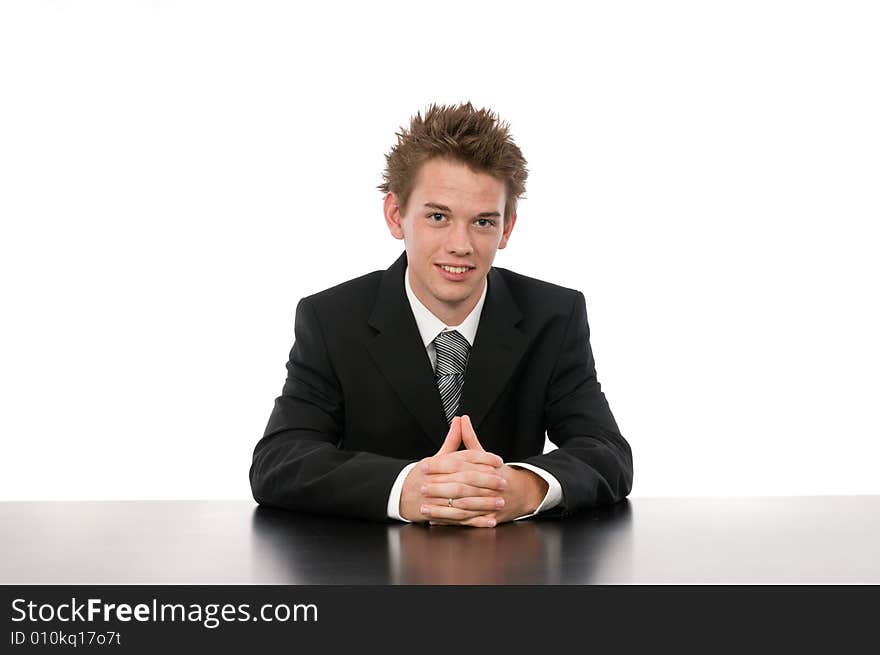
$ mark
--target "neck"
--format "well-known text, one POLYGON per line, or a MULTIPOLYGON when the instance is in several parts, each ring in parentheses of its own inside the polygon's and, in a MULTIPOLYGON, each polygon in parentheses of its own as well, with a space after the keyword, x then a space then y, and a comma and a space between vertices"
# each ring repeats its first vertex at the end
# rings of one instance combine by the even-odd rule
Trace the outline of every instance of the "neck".
POLYGON ((485 276, 477 292, 465 299, 457 303, 444 303, 439 301, 429 294, 420 293, 420 290, 411 285, 413 293, 426 308, 447 326, 458 326, 463 322, 475 307, 483 291, 486 281, 485 276))
POLYGON ((419 298, 426 307, 438 318, 448 326, 459 326, 467 317, 477 304, 479 295, 472 299, 467 299, 456 305, 452 306, 436 302, 432 305, 419 298))

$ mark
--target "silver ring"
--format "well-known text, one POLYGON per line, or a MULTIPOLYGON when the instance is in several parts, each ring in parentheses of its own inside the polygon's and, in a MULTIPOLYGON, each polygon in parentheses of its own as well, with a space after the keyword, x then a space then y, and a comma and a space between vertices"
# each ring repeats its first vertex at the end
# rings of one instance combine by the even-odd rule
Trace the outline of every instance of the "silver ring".
POLYGON ((453 507, 453 498, 448 498, 448 505, 449 507, 453 507))

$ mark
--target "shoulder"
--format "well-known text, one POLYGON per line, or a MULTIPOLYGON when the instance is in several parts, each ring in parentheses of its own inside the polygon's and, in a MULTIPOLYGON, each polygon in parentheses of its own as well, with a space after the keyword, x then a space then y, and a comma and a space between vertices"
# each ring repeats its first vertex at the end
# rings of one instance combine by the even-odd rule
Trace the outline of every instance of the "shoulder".
POLYGON ((581 291, 517 273, 504 268, 497 268, 498 273, 503 280, 511 296, 523 315, 518 327, 525 332, 537 335, 542 334, 551 341, 557 340, 561 345, 563 337, 570 332, 570 326, 575 325, 579 335, 585 334, 589 339, 589 328, 585 296, 581 291))
POLYGON ((361 309, 368 314, 376 298, 384 270, 377 270, 343 282, 323 290, 304 297, 300 300, 300 304, 308 304, 320 313, 337 314, 341 312, 356 313, 361 309))
POLYGON ((500 267, 493 267, 497 274, 502 278, 515 301, 522 309, 531 308, 541 308, 554 313, 561 312, 566 314, 570 313, 576 301, 584 296, 580 291, 543 280, 531 277, 500 267))

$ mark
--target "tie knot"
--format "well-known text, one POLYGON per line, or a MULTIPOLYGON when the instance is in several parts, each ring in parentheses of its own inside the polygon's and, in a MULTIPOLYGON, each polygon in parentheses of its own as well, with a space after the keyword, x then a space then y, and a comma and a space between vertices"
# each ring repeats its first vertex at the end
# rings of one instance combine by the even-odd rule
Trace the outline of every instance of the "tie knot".
POLYGON ((470 349, 470 344, 457 330, 440 332, 434 340, 437 358, 436 375, 464 374, 470 349))

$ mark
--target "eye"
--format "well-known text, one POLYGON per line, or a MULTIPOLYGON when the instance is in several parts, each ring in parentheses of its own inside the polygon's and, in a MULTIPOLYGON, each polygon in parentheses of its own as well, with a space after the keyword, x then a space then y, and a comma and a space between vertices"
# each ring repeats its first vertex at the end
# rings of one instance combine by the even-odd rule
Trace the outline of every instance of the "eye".
POLYGON ((490 219, 485 218, 481 218, 477 220, 477 222, 480 227, 494 227, 495 223, 495 221, 490 219))
MULTIPOLYGON (((433 219, 436 217, 445 218, 445 214, 439 212, 435 212, 430 215, 430 218, 433 219)), ((434 220, 431 222, 441 222, 438 220, 434 220)))

